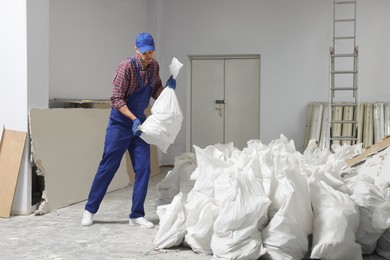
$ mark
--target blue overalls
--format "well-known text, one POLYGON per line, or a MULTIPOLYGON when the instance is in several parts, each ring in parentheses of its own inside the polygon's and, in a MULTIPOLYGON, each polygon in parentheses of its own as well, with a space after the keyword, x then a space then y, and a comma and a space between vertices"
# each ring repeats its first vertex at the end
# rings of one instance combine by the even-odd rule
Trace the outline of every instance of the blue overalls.
MULTIPOLYGON (((106 192, 108 187, 120 165, 121 160, 127 148, 129 152, 135 174, 135 179, 132 198, 132 206, 129 218, 145 217, 144 204, 147 192, 150 173, 150 146, 138 136, 134 136, 132 132, 133 121, 114 108, 112 108, 106 133, 103 156, 94 179, 85 209, 92 213, 96 213, 106 192)), ((138 83, 138 87, 127 99, 126 104, 131 112, 142 122, 146 119, 144 112, 148 105, 152 93, 153 67, 150 68, 150 76, 146 85, 142 85, 142 79, 138 68, 135 61, 132 57, 131 60, 137 73, 138 83)))

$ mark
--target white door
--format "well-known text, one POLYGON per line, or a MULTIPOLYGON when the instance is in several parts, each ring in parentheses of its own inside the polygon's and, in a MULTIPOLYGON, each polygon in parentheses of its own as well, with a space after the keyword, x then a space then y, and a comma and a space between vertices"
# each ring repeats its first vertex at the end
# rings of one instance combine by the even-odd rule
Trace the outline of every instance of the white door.
POLYGON ((260 65, 259 58, 223 58, 219 59, 193 59, 191 63, 192 82, 191 83, 191 149, 194 144, 202 148, 218 143, 226 143, 233 142, 235 147, 241 149, 245 147, 248 140, 259 138, 259 123, 260 107, 259 103, 260 91, 260 65))

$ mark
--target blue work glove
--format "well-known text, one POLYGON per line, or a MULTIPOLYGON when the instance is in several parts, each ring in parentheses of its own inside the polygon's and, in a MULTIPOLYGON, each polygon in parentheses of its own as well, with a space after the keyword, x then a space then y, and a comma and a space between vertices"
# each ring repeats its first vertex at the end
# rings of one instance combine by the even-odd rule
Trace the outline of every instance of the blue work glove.
POLYGON ((140 136, 142 133, 142 131, 137 129, 140 124, 141 126, 141 123, 139 119, 137 118, 134 120, 133 121, 132 131, 134 136, 140 136))
POLYGON ((173 77, 172 74, 167 81, 166 86, 172 89, 176 89, 176 81, 173 77))

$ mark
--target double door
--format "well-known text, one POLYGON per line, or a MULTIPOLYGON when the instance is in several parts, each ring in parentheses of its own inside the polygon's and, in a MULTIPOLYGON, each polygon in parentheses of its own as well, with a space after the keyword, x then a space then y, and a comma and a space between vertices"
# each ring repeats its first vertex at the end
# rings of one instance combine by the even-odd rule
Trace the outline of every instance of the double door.
POLYGON ((196 145, 202 148, 219 143, 222 144, 233 142, 235 147, 241 149, 245 147, 248 140, 259 138, 260 102, 260 61, 259 57, 248 57, 246 58, 221 58, 209 59, 193 58, 191 61, 191 146, 196 145))

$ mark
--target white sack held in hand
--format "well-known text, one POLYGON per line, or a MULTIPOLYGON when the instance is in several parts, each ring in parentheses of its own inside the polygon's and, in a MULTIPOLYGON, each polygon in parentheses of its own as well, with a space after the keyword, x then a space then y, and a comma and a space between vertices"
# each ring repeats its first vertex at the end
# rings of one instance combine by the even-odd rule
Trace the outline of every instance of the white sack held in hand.
POLYGON ((169 66, 170 74, 174 77, 172 78, 176 79, 178 75, 180 70, 183 66, 183 65, 178 59, 174 57, 172 60, 171 64, 169 66))
MULTIPOLYGON (((155 145, 165 153, 170 145, 172 144, 181 128, 183 117, 179 102, 173 89, 166 87, 161 93, 151 108, 151 114, 139 128, 142 132, 140 137, 147 143, 155 145)), ((180 69, 183 65, 174 57, 171 64, 169 67, 173 78, 176 78, 180 69)))

